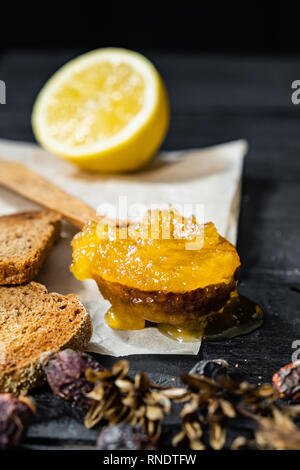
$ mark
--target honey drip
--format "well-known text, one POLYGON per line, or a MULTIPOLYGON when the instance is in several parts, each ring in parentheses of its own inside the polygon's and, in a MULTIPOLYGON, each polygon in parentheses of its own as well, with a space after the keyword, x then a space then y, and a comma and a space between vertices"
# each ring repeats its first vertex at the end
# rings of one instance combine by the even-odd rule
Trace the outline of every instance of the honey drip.
POLYGON ((161 333, 179 342, 197 342, 202 339, 209 341, 218 341, 231 339, 231 338, 249 333, 262 326, 264 315, 262 309, 252 301, 245 297, 239 294, 235 291, 231 295, 230 299, 226 303, 223 308, 217 312, 213 312, 205 316, 199 318, 197 322, 188 323, 182 327, 178 327, 168 324, 159 324, 158 328, 161 333))
MULTIPOLYGON (((160 323, 156 325, 159 331, 163 334, 179 342, 197 342, 202 339, 210 341, 215 341, 226 340, 231 338, 249 333, 261 326, 263 322, 263 312, 261 308, 252 301, 234 291, 222 309, 204 316, 199 317, 197 321, 186 322, 181 326, 176 326, 165 323, 160 323)), ((105 318, 106 322, 111 328, 125 330, 136 330, 145 328, 146 325, 154 325, 140 316, 134 315, 120 302, 113 305, 107 312, 105 318)))
POLYGON ((113 329, 130 330, 137 330, 145 328, 146 324, 146 320, 141 317, 133 316, 131 315, 124 309, 114 306, 109 309, 106 313, 105 318, 106 323, 113 329))

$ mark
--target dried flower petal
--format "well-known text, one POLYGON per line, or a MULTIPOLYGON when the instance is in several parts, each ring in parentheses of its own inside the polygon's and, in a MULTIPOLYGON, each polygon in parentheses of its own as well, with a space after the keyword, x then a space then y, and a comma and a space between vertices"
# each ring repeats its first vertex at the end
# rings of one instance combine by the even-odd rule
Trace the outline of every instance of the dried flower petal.
POLYGON ((192 422, 185 422, 184 425, 184 429, 188 437, 192 440, 199 438, 201 438, 203 433, 202 430, 200 423, 196 421, 192 422))
POLYGON ((186 433, 185 431, 181 431, 181 432, 175 435, 172 439, 172 443, 173 447, 178 447, 179 445, 183 443, 186 438, 186 433))
POLYGON ((117 378, 122 378, 126 376, 128 372, 130 367, 129 362, 125 360, 121 360, 114 364, 112 370, 112 374, 117 378))
POLYGON ((243 450, 249 448, 251 444, 244 436, 237 436, 233 441, 230 448, 232 449, 230 450, 243 450))
POLYGON ((271 418, 262 418, 259 423, 259 429, 255 432, 256 443, 260 449, 275 450, 300 450, 300 431, 294 424, 294 426, 282 424, 278 424, 271 418))
POLYGON ((181 417, 184 418, 188 418, 189 415, 193 416, 198 410, 198 403, 196 399, 194 399, 190 402, 185 404, 181 412, 181 417))
POLYGON ((236 414, 236 412, 232 404, 227 400, 225 400, 221 398, 219 401, 220 403, 220 405, 225 416, 229 417, 230 418, 235 418, 236 414))
POLYGON ((273 396, 274 392, 274 389, 272 385, 267 384, 262 386, 261 386, 258 391, 258 392, 261 397, 269 397, 273 396))
POLYGON ((220 403, 220 400, 215 398, 212 398, 208 400, 208 405, 207 410, 208 416, 210 416, 214 415, 219 407, 220 403))
POLYGON ((135 376, 134 384, 137 390, 141 391, 143 393, 147 391, 149 389, 150 383, 148 376, 144 373, 141 373, 135 376))
POLYGON ((213 422, 210 426, 210 443, 211 447, 215 450, 219 450, 223 448, 226 440, 226 433, 225 429, 221 426, 221 424, 217 422, 213 422))
POLYGON ((147 406, 146 409, 146 417, 151 421, 163 420, 164 414, 162 408, 155 406, 147 406))
POLYGON ((133 383, 128 380, 122 379, 118 379, 115 381, 115 385, 119 388, 121 392, 126 393, 127 393, 133 390, 134 388, 133 383))
POLYGON ((189 398, 189 392, 184 388, 169 388, 161 391, 161 395, 165 396, 170 399, 178 401, 180 401, 184 399, 189 398))
POLYGON ((199 439, 194 439, 196 440, 192 440, 190 444, 190 448, 193 450, 205 450, 206 448, 202 441, 199 439))

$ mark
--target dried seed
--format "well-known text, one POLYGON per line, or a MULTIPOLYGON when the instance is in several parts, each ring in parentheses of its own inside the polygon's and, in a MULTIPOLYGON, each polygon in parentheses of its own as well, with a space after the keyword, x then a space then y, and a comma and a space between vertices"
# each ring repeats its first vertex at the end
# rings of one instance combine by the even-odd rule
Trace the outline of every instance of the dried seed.
POLYGON ((220 403, 219 399, 214 398, 210 398, 208 402, 208 415, 210 416, 214 415, 219 407, 220 403))
POLYGON ((184 425, 184 429, 186 432, 186 433, 191 440, 198 438, 201 438, 203 433, 202 430, 201 426, 199 422, 193 421, 195 422, 185 422, 184 425))
POLYGON ((103 407, 105 411, 111 407, 115 401, 118 401, 118 393, 116 392, 114 392, 106 399, 104 404, 103 407))
POLYGON ((258 391, 259 396, 264 397, 268 397, 273 396, 274 392, 274 389, 272 385, 264 385, 260 387, 258 391))
POLYGON ((151 404, 159 404, 162 406, 164 413, 168 414, 171 412, 172 406, 170 399, 163 395, 162 393, 152 392, 151 395, 151 400, 146 399, 145 402, 150 405, 151 404))
POLYGON ((198 402, 195 400, 185 404, 181 412, 181 417, 184 418, 188 418, 190 414, 191 415, 194 415, 198 410, 198 402))
POLYGON ((176 447, 183 443, 183 442, 186 438, 186 432, 184 430, 176 434, 172 439, 172 443, 173 447, 176 447))
POLYGON ((219 450, 222 449, 225 443, 226 439, 226 433, 225 429, 221 426, 221 424, 217 422, 214 422, 210 424, 210 443, 211 447, 215 450, 219 450))
POLYGON ((138 398, 134 395, 129 395, 123 398, 122 397, 122 401, 123 405, 127 406, 133 409, 136 409, 138 405, 138 398))
POLYGON ((186 388, 170 388, 161 391, 161 395, 162 395, 170 399, 177 400, 181 400, 187 398, 189 398, 190 395, 186 388))
POLYGON ((137 390, 138 390, 143 393, 144 393, 149 389, 150 383, 150 382, 147 375, 144 373, 139 373, 135 378, 134 384, 137 390))
POLYGON ((135 415, 135 416, 140 417, 144 416, 146 412, 146 406, 143 405, 141 406, 134 411, 135 415))
POLYGON ((181 374, 180 377, 183 382, 184 383, 188 385, 192 390, 198 390, 200 389, 213 390, 221 388, 221 384, 216 382, 213 380, 206 377, 197 375, 181 374))
POLYGON ((243 436, 237 436, 233 441, 230 448, 232 449, 230 450, 241 450, 246 449, 250 447, 250 442, 243 436))
POLYGON ((300 450, 300 431, 294 424, 294 428, 292 430, 290 423, 288 426, 276 424, 272 418, 262 418, 259 422, 259 427, 255 434, 256 443, 260 449, 264 449, 271 450, 275 449, 278 450, 300 450))
POLYGON ((220 405, 225 416, 229 417, 230 418, 235 418, 236 414, 236 412, 232 404, 227 400, 225 400, 221 398, 219 401, 220 405))
POLYGON ((120 378, 122 378, 126 376, 129 370, 130 366, 129 367, 129 362, 125 360, 121 360, 114 364, 113 368, 112 369, 112 373, 115 377, 120 378))
POLYGON ((122 379, 118 379, 115 381, 115 385, 122 391, 120 392, 127 393, 133 391, 134 387, 132 383, 128 380, 122 379))
POLYGON ((190 442, 190 448, 193 450, 205 450, 206 448, 202 441, 199 439, 195 439, 190 442))
POLYGON ((86 427, 90 429, 91 428, 95 426, 103 417, 103 408, 102 404, 97 403, 91 407, 85 418, 84 422, 86 427))
POLYGON ((105 391, 102 384, 97 384, 92 391, 87 394, 87 398, 88 397, 92 399, 97 401, 101 401, 103 399, 105 391))
POLYGON ((153 436, 154 435, 156 431, 156 427, 154 422, 152 421, 148 421, 147 424, 147 433, 149 436, 153 436))
POLYGON ((98 383, 102 381, 113 381, 114 379, 113 374, 109 371, 103 370, 105 371, 99 372, 98 372, 91 368, 88 368, 86 371, 86 377, 89 382, 94 383, 98 383))
POLYGON ((296 429, 295 425, 291 419, 286 415, 281 412, 278 408, 274 407, 273 407, 272 411, 274 419, 274 422, 279 426, 284 426, 285 428, 290 430, 293 431, 296 429))
POLYGON ((164 415, 164 414, 161 408, 156 406, 147 406, 146 411, 146 416, 149 420, 154 421, 160 420, 163 419, 164 415))
POLYGON ((155 432, 151 437, 156 441, 158 440, 161 435, 162 429, 161 424, 160 422, 156 422, 156 428, 155 432))

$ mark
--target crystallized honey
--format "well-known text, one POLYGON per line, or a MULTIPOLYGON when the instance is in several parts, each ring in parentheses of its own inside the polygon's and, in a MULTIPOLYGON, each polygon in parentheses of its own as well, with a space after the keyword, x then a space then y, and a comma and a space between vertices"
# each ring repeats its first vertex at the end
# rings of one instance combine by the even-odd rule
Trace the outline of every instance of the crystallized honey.
POLYGON ((219 235, 214 225, 210 223, 200 226, 192 222, 185 228, 178 215, 170 211, 170 229, 166 226, 168 219, 163 222, 162 218, 158 219, 157 229, 155 215, 149 220, 147 216, 143 222, 128 228, 116 228, 109 226, 102 227, 99 223, 91 221, 73 240, 73 260, 72 271, 78 279, 94 278, 99 276, 106 281, 117 282, 130 288, 135 288, 144 291, 156 291, 182 293, 211 285, 230 282, 240 263, 236 248, 225 239, 219 235), (151 229, 151 221, 153 221, 153 230, 152 239, 148 234, 151 229), (127 239, 121 239, 127 232, 127 239), (200 245, 203 236, 203 246, 200 245))
POLYGON ((78 279, 95 279, 104 297, 110 301, 112 305, 106 316, 107 323, 113 328, 126 329, 139 329, 144 328, 146 320, 157 323, 165 323, 177 326, 198 318, 213 311, 218 311, 224 304, 236 286, 236 276, 240 263, 236 248, 219 235, 213 223, 198 225, 194 218, 185 219, 175 211, 161 211, 157 210, 147 213, 142 222, 119 228, 91 221, 73 240, 73 262, 71 270, 78 279))

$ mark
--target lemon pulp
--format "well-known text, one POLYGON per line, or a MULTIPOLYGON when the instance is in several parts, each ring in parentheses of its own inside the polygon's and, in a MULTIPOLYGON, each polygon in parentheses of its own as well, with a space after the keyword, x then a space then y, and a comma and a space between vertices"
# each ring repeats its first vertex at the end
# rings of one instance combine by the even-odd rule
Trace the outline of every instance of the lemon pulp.
POLYGON ((53 95, 53 99, 47 108, 46 119, 51 137, 57 141, 78 147, 97 142, 102 139, 106 139, 120 132, 142 109, 145 98, 145 85, 142 76, 128 64, 124 63, 115 64, 103 61, 100 65, 92 65, 74 74, 71 81, 64 83, 53 95))

